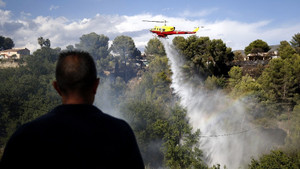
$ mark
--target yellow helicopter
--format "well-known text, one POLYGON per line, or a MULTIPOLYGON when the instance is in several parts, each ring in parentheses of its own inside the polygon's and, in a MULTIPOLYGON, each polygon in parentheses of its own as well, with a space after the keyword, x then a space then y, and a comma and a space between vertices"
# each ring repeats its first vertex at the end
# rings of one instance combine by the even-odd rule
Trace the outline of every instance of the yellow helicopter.
MULTIPOLYGON (((166 22, 167 22, 166 20, 162 21, 156 21, 146 20, 142 20, 145 22, 149 22, 164 23, 164 26, 155 26, 154 28, 150 29, 150 32, 154 33, 159 37, 165 38, 169 35, 182 34, 195 34, 199 29, 199 28, 198 26, 195 30, 191 31, 181 31, 175 30, 175 27, 173 26, 166 26, 166 22)), ((203 28, 202 26, 201 28, 203 28)))

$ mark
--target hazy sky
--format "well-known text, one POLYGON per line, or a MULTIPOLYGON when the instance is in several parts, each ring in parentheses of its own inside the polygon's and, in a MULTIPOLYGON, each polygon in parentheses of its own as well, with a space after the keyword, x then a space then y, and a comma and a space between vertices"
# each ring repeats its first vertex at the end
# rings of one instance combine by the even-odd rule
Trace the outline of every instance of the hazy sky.
MULTIPOLYGON (((130 36, 134 39, 136 46, 142 50, 147 43, 153 36, 148 30, 152 27, 160 24, 142 22, 142 20, 167 20, 169 25, 175 26, 178 30, 192 30, 198 26, 205 26, 198 31, 197 36, 208 36, 212 39, 221 39, 230 47, 234 49, 244 49, 248 44, 257 39, 261 39, 265 41, 270 45, 278 44, 283 40, 290 41, 293 35, 300 32, 300 19, 298 9, 300 5, 299 0, 223 0, 174 0, 170 1, 164 0, 153 0, 147 1, 135 0, 48 0, 0 0, 0 35, 13 38, 16 47, 27 47, 32 51, 38 48, 37 38, 42 36, 51 40, 51 46, 64 48, 66 45, 78 43, 81 36, 90 32, 94 32, 108 36, 111 41, 118 35, 125 35, 130 36)), ((175 36, 170 36, 170 41, 175 36)))

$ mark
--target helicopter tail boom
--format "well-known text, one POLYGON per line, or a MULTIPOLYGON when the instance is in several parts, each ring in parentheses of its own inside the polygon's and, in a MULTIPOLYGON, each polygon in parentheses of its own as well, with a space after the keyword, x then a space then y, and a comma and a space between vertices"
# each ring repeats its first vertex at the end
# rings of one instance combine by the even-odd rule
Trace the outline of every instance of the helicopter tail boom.
POLYGON ((194 30, 192 31, 196 33, 199 29, 199 27, 198 27, 194 30))

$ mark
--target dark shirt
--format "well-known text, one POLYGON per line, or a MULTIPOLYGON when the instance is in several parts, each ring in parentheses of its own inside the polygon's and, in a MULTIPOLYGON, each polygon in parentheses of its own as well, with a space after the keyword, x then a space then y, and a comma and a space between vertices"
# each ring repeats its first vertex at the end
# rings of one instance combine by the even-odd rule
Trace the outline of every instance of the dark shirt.
POLYGON ((97 108, 91 105, 61 105, 45 115, 35 120, 20 127, 13 135, 8 142, 5 149, 0 166, 1 168, 90 168, 144 168, 143 161, 133 132, 129 125, 124 121, 105 114, 97 108))

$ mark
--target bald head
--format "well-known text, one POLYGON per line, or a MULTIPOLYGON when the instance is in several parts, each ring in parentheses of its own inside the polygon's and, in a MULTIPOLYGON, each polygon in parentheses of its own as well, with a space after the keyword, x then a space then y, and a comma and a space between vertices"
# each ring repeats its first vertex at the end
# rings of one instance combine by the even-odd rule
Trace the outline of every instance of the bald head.
POLYGON ((57 63, 56 70, 56 76, 57 84, 61 92, 61 93, 66 94, 73 93, 75 92, 79 94, 84 98, 87 93, 92 89, 93 85, 97 79, 97 76, 95 64, 93 58, 88 54, 90 53, 79 51, 70 51, 68 52, 64 52, 60 54, 59 59, 57 63))

